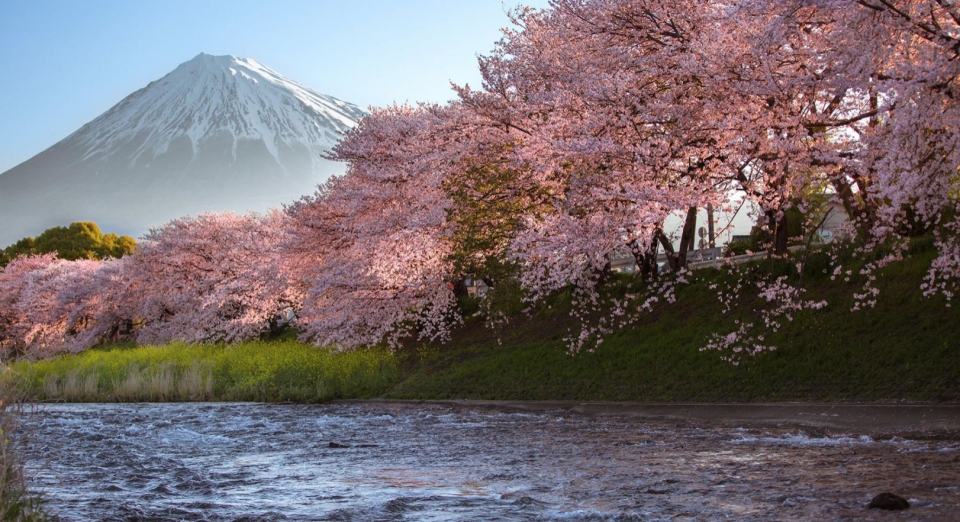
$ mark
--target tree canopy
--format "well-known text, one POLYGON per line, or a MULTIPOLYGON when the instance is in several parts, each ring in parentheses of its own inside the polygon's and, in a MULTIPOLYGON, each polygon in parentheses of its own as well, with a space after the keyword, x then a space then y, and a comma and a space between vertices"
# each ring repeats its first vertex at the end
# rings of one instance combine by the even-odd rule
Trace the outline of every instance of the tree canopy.
POLYGON ((22 255, 35 255, 56 253, 58 258, 71 261, 80 259, 93 260, 102 260, 108 258, 119 258, 133 253, 137 245, 135 239, 129 236, 119 236, 114 233, 104 234, 95 222, 75 222, 65 227, 59 226, 48 229, 36 237, 24 238, 2 250, 0 257, 0 266, 4 266, 15 257, 22 255))
MULTIPOLYGON (((316 193, 268 216, 222 214, 180 219, 154 230, 134 255, 100 263, 89 261, 132 252, 133 240, 102 235, 94 224, 78 223, 17 242, 5 255, 24 254, 0 272, 0 343, 28 353, 75 349, 115 329, 116 320, 137 320, 142 341, 237 340, 255 335, 281 313, 293 310, 302 339, 345 349, 405 339, 446 339, 463 318, 457 306, 456 282, 470 275, 521 288, 526 304, 535 305, 560 292, 570 294, 575 325, 566 339, 571 350, 597 345, 605 335, 676 298, 675 287, 686 282, 699 208, 724 208, 735 192, 758 209, 755 243, 786 265, 790 236, 812 238, 824 202, 845 208, 857 238, 863 290, 852 295, 855 310, 876 304, 875 270, 910 255, 909 237, 927 233, 935 255, 920 292, 952 298, 960 286, 960 9, 943 0, 552 0, 548 9, 518 9, 491 53, 478 59, 483 85, 457 87, 454 102, 374 108, 336 147, 329 158, 347 163, 346 173, 326 181, 316 193), (621 292, 605 292, 614 259, 633 256, 641 285, 621 292), (657 255, 663 251, 674 276, 657 276, 657 255), (666 227, 675 218, 684 222, 678 235, 666 227), (38 254, 55 249, 62 259, 38 254)), ((771 273, 714 289, 725 306, 757 301, 758 324, 774 329, 800 310, 822 310, 828 303, 803 299, 802 279, 771 273)), ((752 355, 770 348, 742 321, 730 333, 719 332, 705 347, 752 355)), ((853 269, 838 255, 828 253, 833 277, 849 277, 853 269)), ((802 259, 792 273, 803 273, 802 259)))

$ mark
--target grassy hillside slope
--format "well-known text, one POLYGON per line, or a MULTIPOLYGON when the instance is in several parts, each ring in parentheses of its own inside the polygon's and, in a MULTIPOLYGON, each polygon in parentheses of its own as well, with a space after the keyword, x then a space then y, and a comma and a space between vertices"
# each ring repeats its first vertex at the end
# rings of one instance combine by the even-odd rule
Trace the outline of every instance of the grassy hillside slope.
POLYGON ((567 354, 562 338, 572 324, 566 316, 518 318, 497 333, 476 324, 463 328, 449 345, 420 347, 420 355, 407 359, 408 378, 385 395, 394 399, 490 399, 749 402, 772 401, 960 401, 960 306, 948 307, 943 297, 924 298, 919 287, 933 254, 922 252, 916 257, 879 271, 876 285, 881 292, 875 308, 852 312, 853 293, 863 288, 861 278, 831 280, 818 265, 817 274, 807 276, 807 299, 827 299, 830 306, 820 310, 801 312, 777 333, 767 332, 764 343, 777 346, 777 350, 743 358, 738 366, 722 360, 720 352, 700 350, 712 332, 725 333, 735 330, 734 319, 758 322, 752 309, 764 303, 746 298, 735 311, 723 315, 716 293, 707 287, 725 277, 714 270, 697 272, 697 282, 680 288, 676 304, 661 306, 634 327, 609 336, 593 353, 567 354))

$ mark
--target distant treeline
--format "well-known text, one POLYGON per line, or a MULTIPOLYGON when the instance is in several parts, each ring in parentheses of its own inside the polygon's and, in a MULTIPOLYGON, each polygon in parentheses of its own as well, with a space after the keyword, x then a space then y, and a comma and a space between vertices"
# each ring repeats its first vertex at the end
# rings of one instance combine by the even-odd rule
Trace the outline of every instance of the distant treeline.
POLYGON ((133 253, 137 244, 134 238, 126 235, 120 236, 114 233, 104 234, 95 222, 75 222, 65 227, 58 226, 48 229, 36 237, 26 237, 0 251, 0 267, 6 266, 12 259, 22 255, 36 255, 54 253, 60 258, 65 260, 119 258, 133 253))

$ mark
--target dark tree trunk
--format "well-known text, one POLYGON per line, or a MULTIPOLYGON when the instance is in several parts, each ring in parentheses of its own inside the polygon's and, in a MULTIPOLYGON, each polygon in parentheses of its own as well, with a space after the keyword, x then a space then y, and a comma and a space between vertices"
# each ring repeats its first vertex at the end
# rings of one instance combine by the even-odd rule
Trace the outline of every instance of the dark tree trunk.
POLYGON ((648 266, 651 273, 651 279, 655 281, 657 280, 659 275, 658 252, 659 244, 655 241, 651 241, 651 245, 645 255, 646 266, 648 266))
POLYGON ((678 257, 678 267, 687 267, 687 256, 689 251, 693 250, 694 243, 696 232, 697 216, 698 208, 694 206, 688 209, 680 241, 678 257))
POLYGON ((656 279, 657 275, 657 265, 656 261, 658 249, 658 242, 655 236, 651 241, 649 247, 645 250, 641 249, 640 244, 635 240, 631 241, 629 245, 631 252, 638 267, 640 275, 642 280, 656 279))
POLYGON ((782 255, 786 253, 788 245, 787 216, 786 212, 780 212, 778 217, 778 212, 774 210, 766 210, 765 214, 767 221, 768 237, 769 243, 768 251, 773 255, 782 255))
MULTIPOLYGON (((848 216, 853 223, 861 237, 865 239, 869 236, 874 221, 875 213, 872 207, 862 194, 859 199, 852 191, 853 184, 849 183, 845 179, 838 178, 831 181, 848 216)), ((857 183, 858 188, 864 183, 857 183)))
POLYGON ((612 268, 611 262, 608 260, 602 269, 595 271, 595 275, 597 279, 597 286, 599 287, 604 285, 609 280, 613 273, 612 268))
POLYGON ((275 317, 269 321, 269 330, 271 338, 272 338, 279 334, 281 329, 278 319, 275 317))
POLYGON ((678 257, 673 248, 672 244, 663 232, 662 229, 658 229, 655 234, 655 240, 660 242, 659 243, 663 246, 668 264, 673 271, 677 271, 680 267, 678 257))
POLYGON ((776 238, 775 243, 775 254, 782 255, 788 253, 788 216, 786 212, 783 212, 778 221, 776 238))
POLYGON ((697 207, 695 206, 688 209, 680 239, 679 248, 675 251, 671 242, 666 236, 661 229, 657 230, 655 238, 663 247, 671 270, 676 271, 683 267, 687 267, 687 258, 688 252, 692 249, 696 231, 697 215, 697 207))

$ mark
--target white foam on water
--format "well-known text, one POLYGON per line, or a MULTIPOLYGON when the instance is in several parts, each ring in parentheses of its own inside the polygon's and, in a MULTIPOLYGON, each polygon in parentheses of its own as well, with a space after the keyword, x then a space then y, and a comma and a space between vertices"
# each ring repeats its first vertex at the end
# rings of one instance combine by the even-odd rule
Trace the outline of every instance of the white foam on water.
POLYGON ((820 437, 811 437, 801 433, 797 434, 786 434, 775 437, 771 436, 763 436, 759 437, 746 435, 727 441, 734 444, 751 443, 767 443, 782 444, 804 446, 838 446, 865 445, 878 443, 874 439, 866 435, 862 435, 858 437, 849 437, 845 436, 833 437, 828 436, 820 437))

